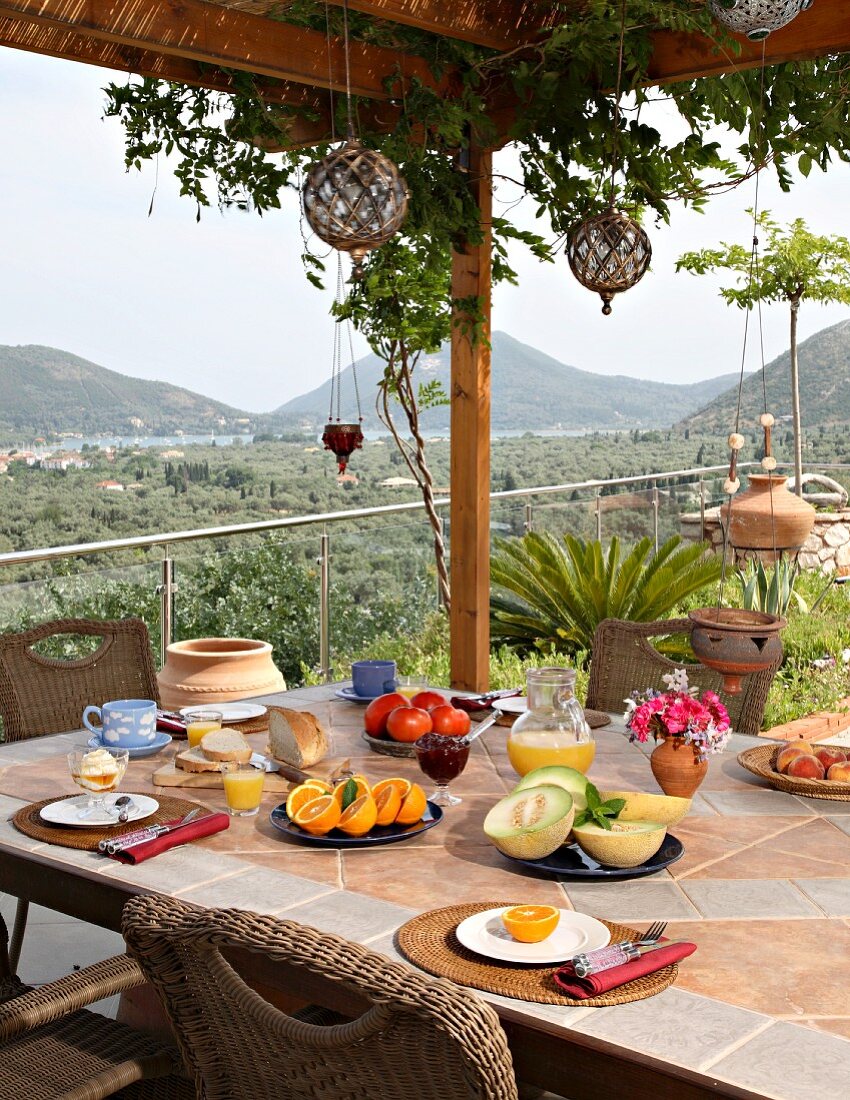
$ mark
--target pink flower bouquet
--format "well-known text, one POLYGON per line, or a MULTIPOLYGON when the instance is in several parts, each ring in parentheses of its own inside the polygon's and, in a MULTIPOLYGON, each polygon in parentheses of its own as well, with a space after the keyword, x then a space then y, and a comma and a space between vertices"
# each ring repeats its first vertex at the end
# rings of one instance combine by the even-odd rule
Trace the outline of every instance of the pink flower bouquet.
POLYGON ((680 738, 684 743, 693 745, 695 761, 706 761, 708 754, 722 751, 730 732, 730 722, 728 713, 715 692, 707 690, 697 699, 697 688, 689 688, 686 670, 677 669, 662 678, 669 689, 663 693, 652 688, 644 692, 634 692, 626 702, 625 722, 630 734, 630 741, 648 742, 650 734, 656 739, 680 738))

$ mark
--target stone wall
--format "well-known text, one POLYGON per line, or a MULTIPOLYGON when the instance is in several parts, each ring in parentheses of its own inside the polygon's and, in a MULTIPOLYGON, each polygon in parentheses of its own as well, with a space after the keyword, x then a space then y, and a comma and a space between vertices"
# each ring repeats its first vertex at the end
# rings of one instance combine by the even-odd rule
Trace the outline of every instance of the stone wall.
MULTIPOLYGON (((816 518, 814 529, 800 552, 799 559, 800 566, 807 570, 818 570, 830 574, 836 571, 841 575, 850 575, 850 510, 846 509, 833 512, 819 512, 816 518)), ((705 537, 711 544, 715 552, 721 552, 723 540, 719 508, 705 510, 705 537)), ((688 541, 699 541, 702 537, 700 513, 685 513, 680 518, 680 529, 682 537, 688 541)), ((740 563, 755 556, 753 551, 746 552, 738 551, 735 555, 740 563)), ((765 554, 763 559, 768 562, 773 555, 765 554)))

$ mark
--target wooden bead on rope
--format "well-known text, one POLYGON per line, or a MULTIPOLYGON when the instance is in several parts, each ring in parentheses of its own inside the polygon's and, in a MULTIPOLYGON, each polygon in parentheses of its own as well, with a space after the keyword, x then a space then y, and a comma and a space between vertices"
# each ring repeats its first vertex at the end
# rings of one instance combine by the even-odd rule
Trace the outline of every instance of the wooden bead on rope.
POLYGON ((745 437, 739 433, 731 433, 728 438, 728 444, 731 450, 736 452, 742 449, 745 443, 745 437))
POLYGON ((766 455, 761 461, 761 467, 768 472, 775 470, 777 466, 777 460, 771 455, 766 455))
POLYGON ((730 496, 734 495, 740 489, 740 481, 737 477, 733 478, 728 478, 724 481, 723 488, 724 493, 730 496))

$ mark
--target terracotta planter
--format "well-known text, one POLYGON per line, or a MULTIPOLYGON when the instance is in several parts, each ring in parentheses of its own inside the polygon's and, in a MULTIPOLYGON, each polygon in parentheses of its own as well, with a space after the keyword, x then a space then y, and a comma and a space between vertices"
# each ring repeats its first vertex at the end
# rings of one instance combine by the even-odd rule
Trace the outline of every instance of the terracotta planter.
POLYGON ((707 774, 708 761, 699 761, 692 745, 686 743, 680 738, 672 737, 659 742, 650 757, 650 764, 654 777, 665 794, 672 797, 691 798, 707 774))
POLYGON ((722 506, 720 512, 723 522, 729 525, 729 541, 735 549, 778 550, 796 550, 802 546, 813 529, 816 513, 812 506, 788 490, 786 476, 765 473, 749 475, 749 485, 746 490, 722 506))
POLYGON ((688 616, 692 622, 691 646, 700 663, 722 674, 724 690, 730 694, 739 694, 742 690, 741 677, 767 668, 781 659, 783 650, 779 632, 786 626, 786 620, 766 613, 730 608, 704 608, 689 612, 688 616))
POLYGON ((235 701, 249 697, 285 690, 284 678, 272 661, 272 646, 265 641, 246 639, 208 638, 176 642, 168 646, 166 663, 158 676, 162 704, 168 707, 235 701))

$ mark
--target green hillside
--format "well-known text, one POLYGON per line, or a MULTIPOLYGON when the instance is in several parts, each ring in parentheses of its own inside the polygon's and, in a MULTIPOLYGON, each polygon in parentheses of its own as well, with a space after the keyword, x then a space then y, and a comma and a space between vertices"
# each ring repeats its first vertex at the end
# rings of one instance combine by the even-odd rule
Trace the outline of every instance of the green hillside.
POLYGON ((129 377, 99 366, 65 351, 38 345, 0 346, 0 432, 45 434, 67 432, 118 434, 168 434, 178 429, 190 432, 233 429, 242 417, 250 420, 237 425, 242 430, 250 430, 256 422, 256 417, 182 388, 166 383, 129 377))
MULTIPOLYGON (((736 383, 736 377, 732 374, 688 385, 660 383, 623 376, 603 376, 568 366, 500 331, 492 336, 492 427, 497 430, 596 429, 624 427, 669 427, 736 383)), ((330 380, 285 404, 273 414, 289 425, 305 421, 316 427, 327 417, 330 401, 330 380)), ((373 430, 380 427, 373 405, 375 388, 382 374, 382 363, 372 354, 356 364, 365 426, 373 430)), ((449 349, 445 346, 438 354, 421 359, 417 371, 421 382, 438 380, 447 394, 449 390, 449 349)), ((342 371, 342 417, 352 416, 356 411, 351 366, 342 371)), ((437 408, 423 415, 423 425, 430 433, 448 429, 448 408, 437 408)))
MULTIPOLYGON (((850 319, 816 333, 798 346, 801 418, 803 426, 843 424, 850 422, 850 319)), ((737 398, 737 384, 731 389, 686 418, 680 426, 708 432, 725 432, 731 430, 734 423, 737 398)), ((791 416, 790 353, 786 352, 764 367, 768 410, 778 418, 791 416)), ((745 378, 742 399, 741 425, 749 427, 757 425, 759 416, 764 410, 762 372, 758 371, 745 378)))

